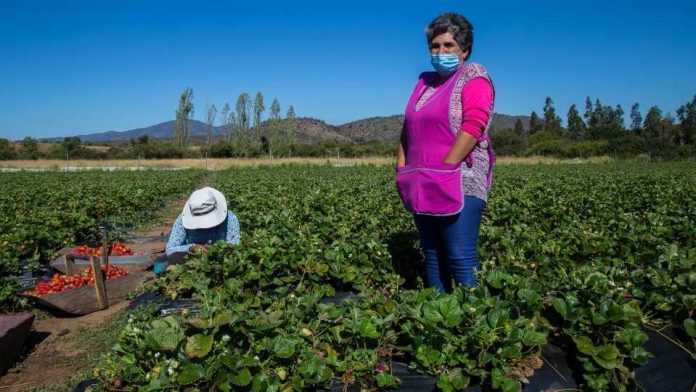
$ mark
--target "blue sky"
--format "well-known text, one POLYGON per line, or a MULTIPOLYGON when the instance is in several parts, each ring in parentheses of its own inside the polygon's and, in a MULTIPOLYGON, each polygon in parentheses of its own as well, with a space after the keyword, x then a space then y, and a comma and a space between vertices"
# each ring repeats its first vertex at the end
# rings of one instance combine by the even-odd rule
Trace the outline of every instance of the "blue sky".
POLYGON ((464 14, 474 25, 475 38, 472 59, 484 65, 492 76, 497 90, 496 112, 508 114, 528 114, 533 109, 540 112, 546 96, 552 96, 563 119, 573 102, 583 109, 585 97, 600 98, 604 104, 621 104, 627 113, 633 101, 640 103, 643 114, 654 104, 673 114, 696 93, 696 28, 693 24, 696 2, 675 0, 664 3, 638 0, 570 1, 373 1, 315 2, 269 0, 264 2, 160 1, 116 1, 0 0, 0 137, 19 139, 25 136, 46 137, 138 128, 173 119, 179 94, 187 87, 194 88, 195 119, 204 120, 206 103, 233 105, 239 93, 264 93, 267 108, 274 97, 280 101, 283 113, 291 103, 298 116, 315 117, 336 125, 362 118, 401 113, 420 71, 431 69, 423 29, 433 17, 448 10, 464 14))

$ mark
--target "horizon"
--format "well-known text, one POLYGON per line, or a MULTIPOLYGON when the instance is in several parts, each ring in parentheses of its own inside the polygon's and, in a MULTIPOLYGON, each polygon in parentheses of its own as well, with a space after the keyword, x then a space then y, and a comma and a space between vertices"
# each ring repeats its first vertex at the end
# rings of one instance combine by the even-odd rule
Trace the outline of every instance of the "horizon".
POLYGON ((627 118, 631 104, 638 101, 643 117, 652 105, 672 114, 696 94, 696 51, 683 49, 696 39, 696 31, 689 19, 696 9, 691 2, 675 1, 662 8, 644 0, 563 4, 540 0, 524 4, 508 1, 495 2, 495 6, 473 4, 463 7, 455 1, 358 3, 329 5, 319 2, 246 4, 123 1, 94 4, 82 0, 54 2, 6 0, 0 3, 0 34, 11 39, 0 41, 0 51, 6 55, 0 62, 0 137, 18 141, 27 135, 39 139, 131 130, 173 120, 180 92, 189 86, 194 90, 195 120, 205 122, 205 103, 215 104, 219 112, 226 101, 232 106, 240 93, 263 93, 267 118, 271 100, 279 98, 282 116, 292 104, 298 117, 312 117, 337 126, 361 119, 401 115, 419 72, 431 70, 423 30, 433 17, 448 10, 461 13, 474 24, 474 44, 471 60, 482 64, 491 72, 497 92, 496 113, 527 117, 533 109, 540 115, 546 95, 554 100, 557 114, 565 121, 568 107, 574 103, 582 113, 586 96, 610 106, 622 105, 627 118))

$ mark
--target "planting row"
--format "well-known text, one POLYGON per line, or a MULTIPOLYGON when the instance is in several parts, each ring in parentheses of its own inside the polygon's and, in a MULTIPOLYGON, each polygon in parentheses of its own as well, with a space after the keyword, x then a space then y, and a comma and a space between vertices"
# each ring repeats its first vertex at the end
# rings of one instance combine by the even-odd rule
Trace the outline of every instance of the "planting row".
MULTIPOLYGON (((422 259, 411 217, 401 207, 393 185, 393 169, 382 167, 331 168, 298 166, 232 170, 219 174, 216 186, 226 194, 230 208, 238 214, 242 230, 242 246, 215 245, 207 254, 195 255, 186 265, 171 266, 154 289, 172 298, 193 298, 199 307, 162 318, 152 306, 135 312, 109 357, 96 370, 105 389, 146 390, 166 388, 289 390, 328 387, 334 382, 374 389, 395 389, 401 381, 392 373, 396 362, 407 362, 412 369, 435 377, 440 390, 459 390, 475 382, 494 390, 517 391, 541 361, 540 354, 549 342, 571 353, 583 389, 620 391, 638 387, 633 370, 650 359, 645 330, 676 323, 692 340, 696 335, 696 248, 696 199, 696 169, 686 164, 644 165, 602 165, 499 167, 481 230, 479 287, 443 294, 421 287, 422 259), (358 297, 341 304, 325 300, 337 291, 355 291, 358 297)), ((695 360, 692 341, 682 345, 695 360)))
POLYGON ((60 248, 86 240, 99 239, 99 225, 103 223, 120 226, 141 223, 152 217, 155 210, 168 200, 185 195, 206 175, 201 171, 179 171, 173 172, 145 171, 141 172, 24 173, 1 173, 0 180, 3 190, 0 199, 0 310, 11 310, 23 305, 16 295, 18 287, 18 281, 6 278, 22 273, 22 268, 29 269, 36 268, 40 262, 47 260, 60 248))

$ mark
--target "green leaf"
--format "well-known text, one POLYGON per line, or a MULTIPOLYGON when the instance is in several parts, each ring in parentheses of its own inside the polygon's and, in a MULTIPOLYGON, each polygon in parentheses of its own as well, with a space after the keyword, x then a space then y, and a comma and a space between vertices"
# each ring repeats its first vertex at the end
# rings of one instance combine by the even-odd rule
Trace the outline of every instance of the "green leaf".
POLYGON ((617 366, 618 362, 619 350, 613 345, 609 344, 605 344, 596 348, 596 352, 592 357, 599 365, 606 369, 613 369, 617 366))
POLYGON ((570 318, 570 309, 568 305, 564 299, 555 297, 551 299, 551 302, 554 308, 564 319, 569 320, 570 318))
POLYGON ((446 374, 441 374, 437 377, 437 381, 436 385, 439 389, 442 392, 450 392, 454 391, 453 385, 452 384, 449 378, 446 374))
POLYGON ((495 390, 496 389, 500 388, 503 380, 503 373, 500 369, 496 368, 493 368, 491 372, 491 380, 492 386, 495 390))
POLYGON ((375 376, 375 380, 376 380, 379 387, 382 388, 394 388, 398 386, 398 383, 396 378, 390 374, 388 373, 380 373, 375 376))
POLYGON ((584 336, 574 336, 573 339, 579 351, 584 354, 593 355, 597 352, 592 342, 588 337, 584 336))
POLYGON ((530 305, 534 305, 538 304, 540 300, 540 296, 539 295, 536 291, 529 289, 520 289, 518 292, 518 297, 523 300, 528 304, 530 305))
POLYGON ((212 320, 210 324, 210 328, 212 328, 228 324, 234 321, 234 316, 230 313, 224 312, 226 313, 221 313, 216 315, 212 320))
POLYGON ((273 347, 273 352, 277 357, 285 359, 293 356, 295 352, 295 342, 289 339, 282 337, 277 337, 274 342, 273 347))
POLYGON ((182 385, 190 384, 201 379, 205 376, 205 372, 202 366, 197 364, 190 364, 183 368, 181 372, 177 375, 177 382, 182 385))
POLYGON ((519 342, 512 346, 508 346, 502 349, 500 349, 499 355, 504 358, 516 358, 521 356, 521 349, 520 347, 519 342))
POLYGON ((617 365, 617 360, 615 359, 605 359, 598 356, 591 357, 595 360, 597 364, 606 369, 614 369, 617 365))
POLYGON ((459 324, 464 313, 456 299, 452 296, 443 296, 426 304, 423 309, 424 316, 429 321, 435 323, 442 323, 449 327, 455 326, 459 324))
POLYGON ((363 319, 358 328, 358 332, 361 336, 374 339, 379 338, 381 335, 377 330, 375 326, 370 319, 363 319))
POLYGON ((630 357, 633 362, 637 364, 643 364, 649 360, 653 355, 642 347, 633 347, 630 351, 630 357))
POLYGON ((696 321, 690 318, 688 318, 684 320, 683 325, 687 334, 692 338, 696 338, 696 321))
POLYGON ((606 344, 601 346, 597 347, 596 353, 595 355, 599 356, 605 359, 616 359, 619 355, 619 351, 615 345, 611 344, 606 344))
POLYGON ((185 350, 188 357, 191 358, 202 358, 206 356, 210 351, 212 347, 213 341, 213 336, 201 334, 197 334, 188 338, 187 341, 185 350))
POLYGON ((520 392, 521 390, 521 384, 519 381, 507 378, 506 378, 501 381, 500 389, 504 392, 520 392))
POLYGON ((623 307, 618 305, 612 304, 609 308, 608 312, 609 318, 610 321, 615 322, 621 320, 625 315, 623 308, 623 307))
POLYGON ((455 368, 449 372, 449 379, 451 383, 455 390, 462 390, 469 385, 470 379, 469 375, 463 373, 461 368, 455 368))
POLYGON ((416 350, 416 356, 419 361, 423 363, 423 365, 428 366, 438 365, 444 362, 444 356, 437 350, 427 345, 420 345, 416 350))
POLYGON ((527 346, 539 346, 545 344, 547 340, 546 338, 546 334, 542 332, 538 332, 529 329, 525 329, 522 335, 522 342, 527 346))
POLYGON ((503 283, 507 275, 502 272, 498 270, 494 270, 490 272, 489 272, 486 277, 486 282, 491 286, 497 289, 500 289, 503 285, 503 283))
POLYGON ((211 328, 209 320, 201 317, 193 317, 186 319, 186 323, 198 329, 206 329, 211 328))
POLYGON ((609 321, 603 314, 598 312, 599 313, 594 313, 592 316, 592 320, 593 324, 597 325, 601 325, 605 324, 609 321))
POLYGON ((230 378, 231 382, 236 385, 242 387, 247 386, 251 382, 252 378, 251 372, 246 368, 244 368, 230 378))
POLYGON ((506 309, 497 308, 489 312, 487 316, 487 321, 491 328, 498 328, 503 326, 507 321, 509 317, 506 309))
POLYGON ((184 333, 176 320, 168 317, 162 320, 154 320, 150 323, 154 327, 152 330, 148 331, 145 337, 147 342, 157 349, 165 351, 174 351, 185 337, 184 333))

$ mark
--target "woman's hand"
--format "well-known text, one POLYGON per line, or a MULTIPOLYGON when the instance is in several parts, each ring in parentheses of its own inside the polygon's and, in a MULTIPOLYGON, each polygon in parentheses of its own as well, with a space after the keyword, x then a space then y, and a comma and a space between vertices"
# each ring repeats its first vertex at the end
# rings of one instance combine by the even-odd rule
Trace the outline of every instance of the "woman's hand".
POLYGON ((204 245, 203 245, 194 244, 189 247, 189 252, 196 254, 206 254, 208 251, 208 247, 204 245))
POLYGON ((406 162, 405 152, 404 151, 403 144, 400 142, 398 146, 396 161, 396 167, 399 168, 405 166, 406 162))
POLYGON ((457 164, 461 163, 472 150, 473 150, 477 143, 477 140, 473 136, 466 132, 460 131, 454 143, 450 149, 443 163, 446 164, 457 164))

